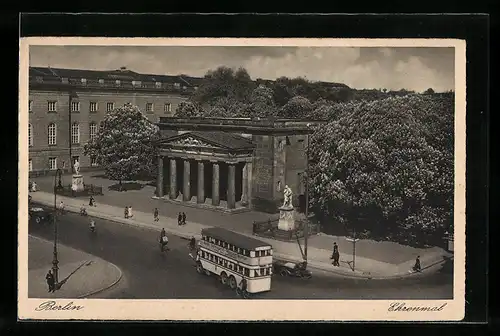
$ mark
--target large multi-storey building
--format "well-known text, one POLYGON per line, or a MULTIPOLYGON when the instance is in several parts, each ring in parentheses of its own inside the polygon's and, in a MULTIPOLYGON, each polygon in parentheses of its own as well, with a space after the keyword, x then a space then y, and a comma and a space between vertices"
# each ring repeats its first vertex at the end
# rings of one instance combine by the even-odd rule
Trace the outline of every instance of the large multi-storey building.
POLYGON ((200 79, 183 75, 175 76, 140 74, 129 70, 123 67, 113 71, 96 71, 52 68, 30 67, 29 74, 29 125, 28 134, 30 175, 39 175, 58 168, 68 170, 76 159, 83 169, 99 165, 95 158, 84 156, 83 147, 99 130, 99 126, 106 112, 128 103, 138 106, 151 122, 158 122, 159 116, 172 116, 180 103, 185 100, 197 89, 200 79))

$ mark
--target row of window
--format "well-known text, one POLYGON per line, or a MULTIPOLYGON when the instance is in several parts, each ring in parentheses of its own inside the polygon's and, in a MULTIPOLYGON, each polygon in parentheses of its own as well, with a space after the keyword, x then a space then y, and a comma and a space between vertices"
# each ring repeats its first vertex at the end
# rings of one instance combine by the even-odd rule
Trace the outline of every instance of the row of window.
MULTIPOLYGON (((135 87, 142 87, 143 85, 142 81, 131 81, 132 85, 135 87)), ((39 76, 36 76, 35 78, 37 82, 43 82, 43 77, 39 76)), ((62 83, 68 84, 70 79, 66 78, 61 78, 62 83)), ((83 85, 87 85, 87 79, 85 78, 81 78, 80 81, 83 85)), ((116 86, 120 86, 123 82, 120 80, 115 80, 114 83, 116 86)), ((158 88, 162 88, 162 82, 155 82, 155 87, 158 88)), ((181 88, 181 84, 177 82, 173 84, 175 88, 179 89, 181 88)), ((106 83, 104 79, 98 79, 98 83, 103 85, 106 83)), ((187 88, 186 86, 182 86, 183 91, 184 90, 188 89, 187 88)), ((194 87, 195 91, 198 87, 194 87)))
MULTIPOLYGON (((57 145, 57 125, 54 123, 50 123, 47 130, 48 138, 48 145, 51 146, 57 145)), ((80 125, 76 122, 71 125, 71 144, 80 144, 80 125)), ((89 124, 89 139, 92 140, 96 137, 98 128, 96 123, 93 122, 89 124)), ((31 148, 33 145, 33 129, 32 124, 28 124, 28 144, 31 148)))
MULTIPOLYGON (((47 106, 47 112, 57 112, 57 101, 48 101, 47 106)), ((98 112, 99 108, 99 102, 89 102, 89 112, 98 112)), ((71 104, 71 112, 79 112, 81 103, 77 101, 73 101, 71 104)), ((115 109, 115 102, 106 102, 106 111, 109 112, 115 109)), ((146 112, 154 112, 154 103, 146 103, 146 109, 145 107, 146 112)), ((163 108, 165 113, 171 113, 171 103, 165 103, 163 108)), ((29 112, 33 112, 33 102, 31 99, 29 102, 29 112)))
POLYGON ((202 239, 202 240, 219 246, 223 248, 225 248, 234 252, 241 255, 249 257, 258 257, 271 256, 272 254, 272 249, 270 249, 262 251, 251 251, 238 247, 234 245, 218 239, 204 235, 203 234, 202 239))
MULTIPOLYGON (((56 170, 58 167, 58 162, 57 157, 50 157, 48 161, 48 165, 50 170, 56 170)), ((95 167, 99 165, 98 159, 95 157, 90 157, 91 166, 95 167)), ((33 171, 33 160, 30 158, 28 163, 29 167, 28 167, 30 172, 33 171)), ((80 161, 80 157, 76 156, 72 158, 75 161, 80 161)))
POLYGON ((255 277, 270 276, 272 273, 272 265, 267 266, 254 269, 250 269, 226 259, 216 255, 210 253, 206 251, 201 251, 201 257, 207 260, 217 264, 222 267, 226 268, 240 275, 252 278, 255 277))

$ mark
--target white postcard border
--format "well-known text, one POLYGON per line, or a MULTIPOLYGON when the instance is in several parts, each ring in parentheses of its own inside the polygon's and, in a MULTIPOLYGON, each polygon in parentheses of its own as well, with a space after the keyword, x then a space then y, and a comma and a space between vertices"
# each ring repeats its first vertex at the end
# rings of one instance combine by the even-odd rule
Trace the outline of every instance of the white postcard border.
POLYGON ((18 219, 18 316, 20 320, 30 319, 53 320, 79 319, 88 320, 303 320, 320 321, 324 320, 341 321, 440 321, 461 320, 465 313, 465 238, 466 106, 466 41, 454 39, 276 39, 192 38, 137 38, 69 37, 30 37, 20 39, 19 116, 19 144, 18 219), (37 307, 47 299, 28 299, 28 222, 27 218, 28 180, 28 84, 29 45, 86 45, 183 46, 291 46, 316 47, 455 47, 455 184, 454 207, 454 295, 452 300, 234 300, 151 300, 55 299, 59 304, 64 305, 70 302, 75 306, 83 306, 80 310, 37 311, 37 307), (441 307, 439 311, 405 312, 388 311, 393 302, 403 302, 408 306, 431 307, 441 307))

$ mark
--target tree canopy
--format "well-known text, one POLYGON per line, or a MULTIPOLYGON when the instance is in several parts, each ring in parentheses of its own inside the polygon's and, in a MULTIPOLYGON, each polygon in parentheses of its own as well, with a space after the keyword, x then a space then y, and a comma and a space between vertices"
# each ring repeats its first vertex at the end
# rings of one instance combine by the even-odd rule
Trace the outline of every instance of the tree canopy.
POLYGON ((149 174, 153 172, 156 166, 154 142, 158 139, 158 128, 145 117, 137 107, 128 104, 107 113, 102 121, 100 130, 95 137, 84 146, 85 155, 95 157, 99 160, 105 171, 106 175, 110 178, 121 182, 128 179, 132 179, 139 174, 149 174))
POLYGON ((348 231, 362 232, 369 237, 395 240, 405 243, 429 242, 431 238, 446 230, 453 220, 451 214, 453 194, 453 153, 449 146, 449 142, 431 139, 438 131, 453 132, 452 122, 444 122, 438 127, 423 121, 453 114, 453 105, 448 97, 435 98, 430 96, 412 95, 368 102, 351 102, 344 105, 338 118, 318 128, 311 137, 311 161, 310 172, 311 184, 310 205, 315 211, 345 226, 348 231))

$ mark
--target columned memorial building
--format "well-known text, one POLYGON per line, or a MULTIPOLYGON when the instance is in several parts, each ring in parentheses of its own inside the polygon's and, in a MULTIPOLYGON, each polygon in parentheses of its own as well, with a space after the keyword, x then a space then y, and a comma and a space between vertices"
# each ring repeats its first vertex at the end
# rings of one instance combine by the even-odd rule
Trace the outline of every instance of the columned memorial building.
POLYGON ((303 207, 305 190, 304 175, 307 164, 307 136, 319 121, 305 121, 274 119, 218 118, 187 118, 161 117, 158 123, 162 136, 158 143, 158 170, 156 196, 167 201, 185 203, 204 208, 214 208, 229 212, 237 212, 252 209, 269 212, 275 212, 283 200, 283 189, 287 184, 294 193, 294 205, 303 207))

